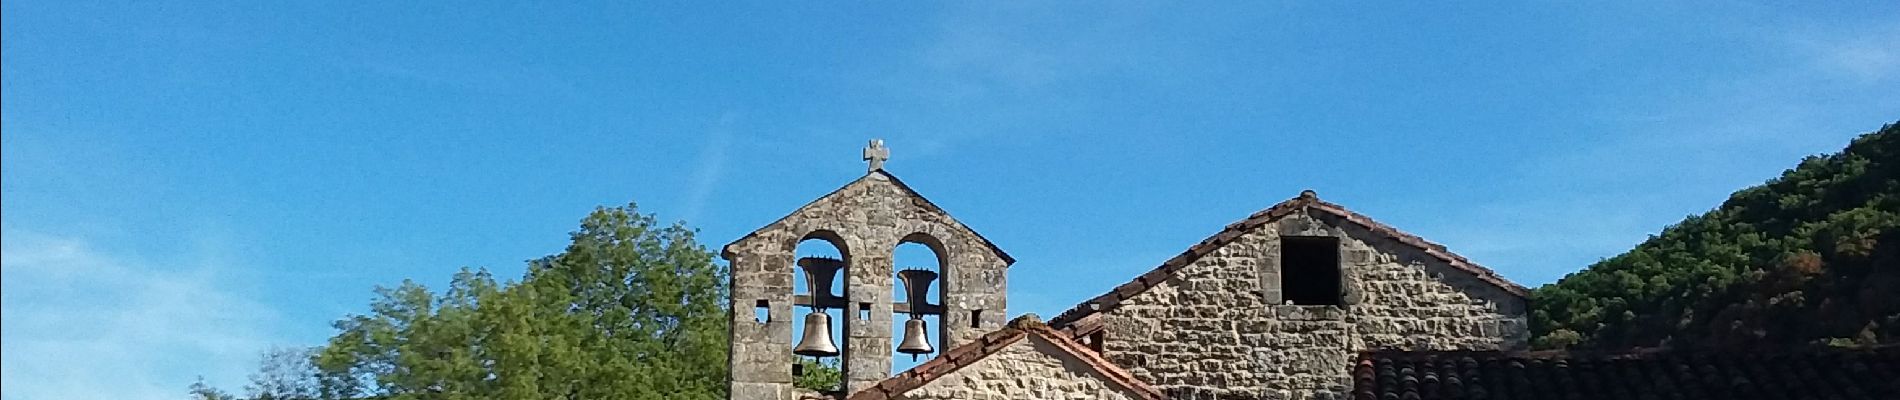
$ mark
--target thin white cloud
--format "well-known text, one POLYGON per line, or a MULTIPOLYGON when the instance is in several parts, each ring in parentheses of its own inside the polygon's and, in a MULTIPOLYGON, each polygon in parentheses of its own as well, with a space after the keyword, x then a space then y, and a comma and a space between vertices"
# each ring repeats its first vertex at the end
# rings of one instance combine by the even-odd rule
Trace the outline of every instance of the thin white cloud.
POLYGON ((682 214, 684 219, 690 222, 698 220, 711 198, 712 193, 724 176, 724 172, 729 158, 729 149, 732 145, 732 138, 738 117, 735 113, 728 112, 720 116, 706 136, 706 142, 698 160, 691 179, 686 198, 686 211, 682 214))
POLYGON ((1868 116, 1856 110, 1880 110, 1896 103, 1881 96, 1900 73, 1900 24, 1883 27, 1855 27, 1857 34, 1814 30, 1793 34, 1785 30, 1737 29, 1752 51, 1775 52, 1785 64, 1711 77, 1680 92, 1641 93, 1598 108, 1575 110, 1596 121, 1570 129, 1583 139, 1509 169, 1499 184, 1528 194, 1507 200, 1491 200, 1475 194, 1468 205, 1441 205, 1453 211, 1430 237, 1529 286, 1547 283, 1604 258, 1618 255, 1688 215, 1704 213, 1720 205, 1734 191, 1759 184, 1796 165, 1803 156, 1839 151, 1853 137, 1891 121, 1892 115, 1868 116))
POLYGON ((1160 39, 1143 35, 1140 29, 1154 24, 1150 4, 1105 4, 1089 10, 1090 18, 1057 18, 1077 12, 1074 8, 1022 4, 955 7, 933 23, 919 26, 926 38, 919 45, 888 59, 878 59, 858 72, 883 100, 875 113, 893 131, 878 134, 904 152, 903 159, 925 159, 950 152, 959 145, 975 141, 1029 141, 1057 132, 1024 130, 1040 121, 1086 113, 1088 102, 1064 95, 1119 80, 1163 81, 1175 78, 1162 61, 1179 58, 1177 50, 1160 39))
POLYGON ((186 386, 202 375, 213 385, 236 390, 269 341, 266 328, 276 313, 259 303, 240 294, 239 285, 224 275, 232 267, 215 260, 172 266, 116 255, 85 240, 8 228, 0 242, 0 271, 4 271, 0 329, 4 330, 0 359, 0 395, 10 400, 95 399, 174 399, 184 397, 186 386))
POLYGON ((464 54, 450 54, 412 55, 384 55, 348 58, 336 64, 340 68, 356 71, 372 77, 417 84, 424 87, 489 95, 502 95, 531 92, 543 96, 552 95, 576 100, 581 99, 576 91, 577 84, 544 67, 507 60, 490 59, 464 54))
POLYGON ((1900 37, 1877 41, 1860 41, 1844 44, 1830 49, 1826 59, 1829 64, 1838 69, 1846 71, 1868 80, 1878 80, 1893 76, 1900 70, 1900 37))
POLYGON ((1831 73, 1842 74, 1866 82, 1882 81, 1900 76, 1900 23, 1855 34, 1838 33, 1824 34, 1807 34, 1789 40, 1810 55, 1818 69, 1831 73))
POLYGON ((1548 283, 1601 259, 1627 250, 1661 228, 1669 218, 1680 218, 1678 214, 1641 209, 1632 205, 1666 203, 1655 196, 1618 197, 1614 196, 1566 195, 1529 198, 1513 202, 1490 202, 1457 206, 1441 205, 1443 218, 1423 222, 1438 224, 1417 229, 1399 226, 1445 245, 1455 252, 1502 273, 1511 280, 1533 287, 1548 283))

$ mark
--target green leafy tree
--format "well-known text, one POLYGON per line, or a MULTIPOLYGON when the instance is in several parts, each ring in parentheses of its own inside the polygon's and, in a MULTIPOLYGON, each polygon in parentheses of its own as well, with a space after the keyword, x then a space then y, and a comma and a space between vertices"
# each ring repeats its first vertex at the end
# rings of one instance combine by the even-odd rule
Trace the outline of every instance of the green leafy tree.
MULTIPOLYGON (((327 399, 724 399, 727 356, 726 271, 694 237, 693 231, 680 224, 662 225, 630 206, 597 209, 583 220, 564 252, 532 261, 520 282, 499 283, 484 270, 462 269, 439 294, 409 280, 393 288, 377 288, 368 314, 348 316, 334 324, 338 331, 324 346, 305 352, 297 349, 268 351, 248 393, 252 399, 322 398, 327 399)), ((236 399, 201 383, 191 386, 197 399, 236 399)), ((835 365, 811 365, 806 376, 838 376, 835 365)))
POLYGON ((311 349, 278 347, 267 350, 262 354, 258 371, 250 375, 250 384, 246 386, 246 398, 258 400, 305 400, 318 399, 320 395, 316 381, 316 369, 311 362, 314 355, 311 349))
POLYGON ((842 382, 842 374, 838 366, 838 361, 836 357, 815 360, 800 357, 797 361, 798 367, 802 373, 794 377, 794 386, 798 388, 821 392, 837 390, 842 382))
POLYGON ((324 391, 332 397, 378 396, 395 399, 434 398, 714 399, 723 397, 726 349, 725 271, 682 224, 662 225, 630 206, 598 209, 584 220, 565 252, 531 262, 522 282, 499 286, 487 272, 465 270, 457 275, 440 297, 411 281, 393 289, 380 289, 370 315, 354 316, 338 323, 340 332, 316 358, 324 391))
POLYGON ((204 381, 201 375, 194 383, 189 386, 188 391, 191 400, 237 400, 237 397, 208 385, 204 381))
POLYGON ((1764 184, 1738 191, 1712 212, 1688 217, 1625 253, 1597 263, 1532 293, 1532 326, 1538 347, 1620 348, 1634 346, 1712 346, 1817 344, 1850 345, 1900 341, 1900 284, 1900 123, 1854 139, 1841 153, 1805 158, 1797 167, 1764 184))
POLYGON ((481 358, 489 351, 483 342, 495 329, 474 323, 482 297, 495 297, 498 291, 496 284, 485 271, 464 269, 455 276, 446 292, 438 297, 419 284, 407 281, 395 288, 378 288, 369 315, 351 316, 334 324, 339 331, 314 357, 320 392, 327 398, 354 398, 370 396, 400 399, 428 396, 436 398, 463 398, 488 393, 490 364, 481 358))

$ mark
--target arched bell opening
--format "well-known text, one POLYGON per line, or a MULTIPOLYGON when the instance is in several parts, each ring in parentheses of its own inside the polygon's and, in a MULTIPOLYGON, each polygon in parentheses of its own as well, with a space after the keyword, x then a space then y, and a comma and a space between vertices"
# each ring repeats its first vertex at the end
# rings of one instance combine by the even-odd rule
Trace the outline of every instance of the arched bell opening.
POLYGON ((947 344, 943 323, 946 255, 938 239, 925 234, 917 233, 905 237, 893 250, 894 273, 891 297, 894 303, 891 332, 894 332, 892 373, 908 369, 920 362, 941 354, 947 344))
POLYGON ((842 387, 838 376, 815 373, 815 369, 820 366, 834 370, 838 369, 846 349, 845 332, 849 310, 845 290, 846 279, 850 256, 847 246, 840 236, 831 231, 815 231, 800 240, 794 250, 794 262, 787 269, 792 274, 794 319, 792 352, 796 356, 793 370, 794 378, 803 381, 824 378, 834 391, 842 387))

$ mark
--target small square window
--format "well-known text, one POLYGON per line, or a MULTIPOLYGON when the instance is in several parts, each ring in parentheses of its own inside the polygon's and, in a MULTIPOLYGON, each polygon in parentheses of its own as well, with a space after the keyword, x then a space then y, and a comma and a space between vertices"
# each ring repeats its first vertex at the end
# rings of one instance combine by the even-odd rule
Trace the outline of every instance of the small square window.
POLYGON ((1342 305, 1342 273, 1340 263, 1338 239, 1333 237, 1282 237, 1280 245, 1280 286, 1285 300, 1296 305, 1342 305))
POLYGON ((769 306, 769 300, 760 299, 755 302, 755 320, 760 323, 765 323, 770 321, 769 306))

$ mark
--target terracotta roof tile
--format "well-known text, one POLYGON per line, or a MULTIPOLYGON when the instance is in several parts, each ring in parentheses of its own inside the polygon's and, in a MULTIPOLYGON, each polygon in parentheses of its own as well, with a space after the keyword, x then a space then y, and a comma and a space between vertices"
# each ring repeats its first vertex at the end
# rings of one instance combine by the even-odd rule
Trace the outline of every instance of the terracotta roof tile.
POLYGON ((934 380, 985 358, 1032 335, 1036 335, 1069 355, 1078 359, 1109 380, 1126 388, 1147 400, 1164 400, 1161 392, 1105 359, 1036 319, 1032 314, 1012 320, 1006 327, 986 334, 970 342, 945 351, 939 356, 849 396, 848 400, 880 400, 898 397, 904 393, 921 387, 934 380))
POLYGON ((1787 351, 1729 350, 1676 351, 1649 349, 1620 353, 1522 352, 1485 352, 1467 351, 1421 352, 1390 351, 1365 353, 1352 368, 1353 400, 1416 399, 1737 399, 1900 399, 1900 346, 1845 349, 1812 349, 1787 351))
POLYGON ((1132 281, 1116 287, 1107 293, 1085 301, 1051 319, 1049 324, 1062 329, 1071 329, 1069 325, 1088 315, 1115 308, 1124 300, 1144 292, 1169 278, 1198 259, 1243 236, 1246 232, 1299 211, 1315 211, 1335 216, 1377 234, 1414 248, 1457 269, 1471 273, 1479 279, 1516 296, 1527 297, 1529 292, 1527 288, 1507 280, 1495 272, 1449 251, 1443 246, 1399 230, 1347 209, 1342 206, 1320 200, 1310 191, 1304 191, 1301 195, 1252 214, 1246 218, 1228 225, 1221 231, 1192 246, 1132 281))

